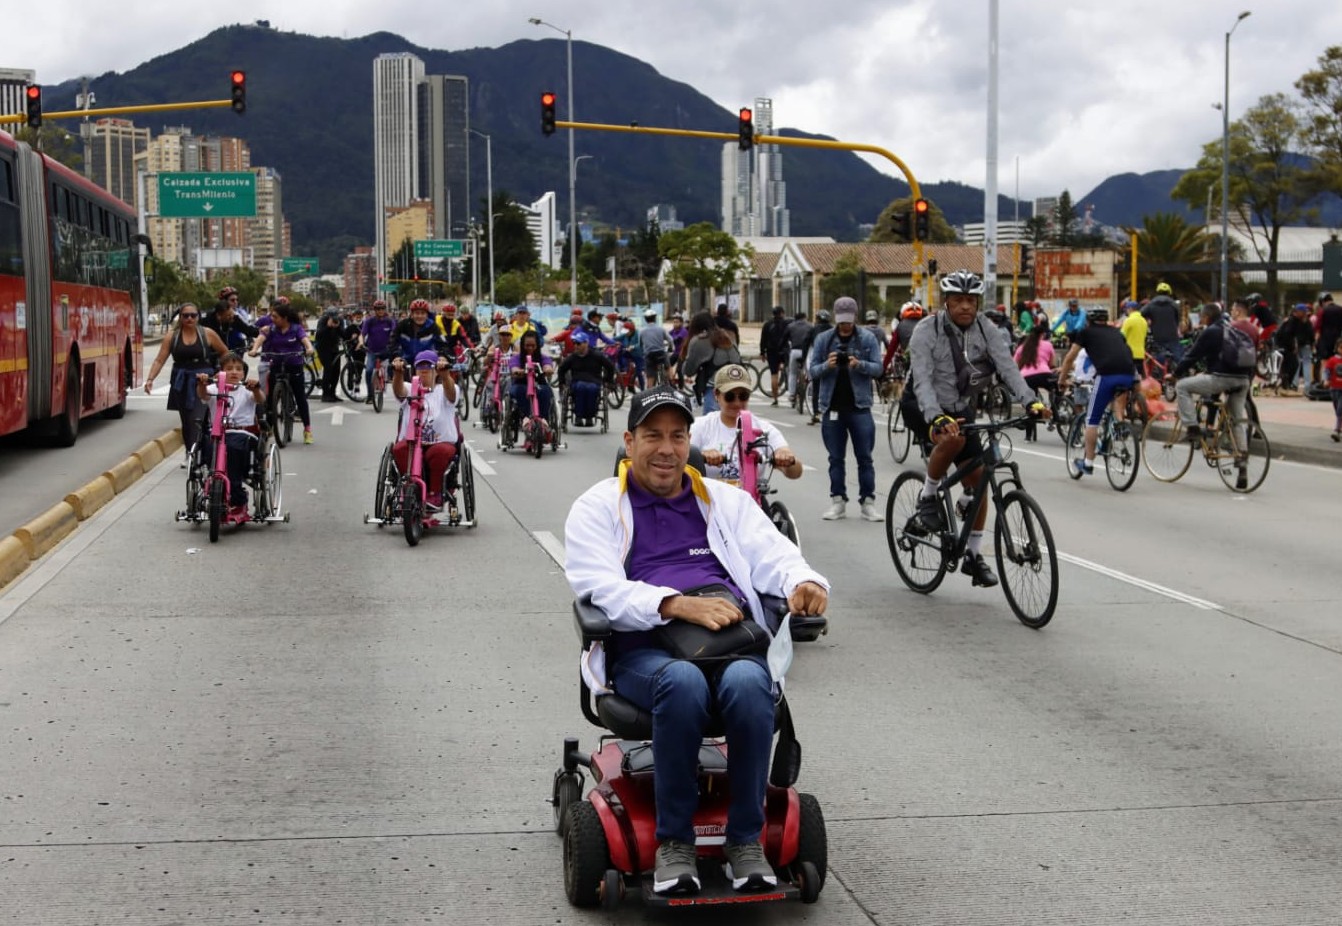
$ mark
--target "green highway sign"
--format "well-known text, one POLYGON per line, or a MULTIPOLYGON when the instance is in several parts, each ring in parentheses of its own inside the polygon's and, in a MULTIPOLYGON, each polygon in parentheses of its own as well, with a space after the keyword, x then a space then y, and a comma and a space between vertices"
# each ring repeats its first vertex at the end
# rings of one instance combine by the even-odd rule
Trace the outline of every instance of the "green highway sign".
POLYGON ((158 216, 164 218, 223 218, 254 217, 256 213, 256 175, 250 172, 166 172, 157 174, 159 207, 158 216))
POLYGON ((465 241, 460 239, 428 239, 414 241, 414 255, 416 259, 461 258, 465 255, 465 241))
POLYGON ((316 274, 320 273, 318 257, 285 257, 281 259, 280 274, 316 274))
POLYGON ((396 284, 380 283, 378 286, 378 292, 395 292, 398 288, 396 284))

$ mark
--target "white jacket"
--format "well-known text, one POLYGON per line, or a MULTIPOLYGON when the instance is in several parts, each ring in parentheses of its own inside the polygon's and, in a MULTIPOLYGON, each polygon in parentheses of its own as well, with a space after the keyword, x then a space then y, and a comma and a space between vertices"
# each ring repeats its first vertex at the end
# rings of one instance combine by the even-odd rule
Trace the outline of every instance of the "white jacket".
MULTIPOLYGON (((682 590, 629 580, 624 567, 632 545, 634 520, 627 489, 629 462, 623 461, 618 475, 597 483, 574 502, 565 524, 566 576, 577 598, 586 598, 607 614, 615 631, 651 630, 668 622, 657 612, 664 598, 680 594, 682 590)), ((829 589, 828 581, 806 563, 797 547, 781 534, 748 493, 720 481, 703 479, 695 469, 687 468, 694 494, 707 522, 708 545, 738 587, 746 594, 753 618, 763 614, 757 592, 789 597, 799 584, 810 581, 829 589)), ((584 673, 595 690, 607 690, 603 655, 596 645, 583 662, 584 673)))

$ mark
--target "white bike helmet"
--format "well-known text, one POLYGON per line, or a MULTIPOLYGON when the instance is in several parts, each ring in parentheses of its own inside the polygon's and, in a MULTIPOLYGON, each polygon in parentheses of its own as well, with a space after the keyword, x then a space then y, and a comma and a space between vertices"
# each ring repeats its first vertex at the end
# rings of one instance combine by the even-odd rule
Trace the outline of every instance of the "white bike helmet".
POLYGON ((940 282, 941 291, 946 294, 967 294, 979 296, 983 295, 985 291, 984 283, 981 277, 967 270, 962 269, 949 274, 942 278, 940 282))

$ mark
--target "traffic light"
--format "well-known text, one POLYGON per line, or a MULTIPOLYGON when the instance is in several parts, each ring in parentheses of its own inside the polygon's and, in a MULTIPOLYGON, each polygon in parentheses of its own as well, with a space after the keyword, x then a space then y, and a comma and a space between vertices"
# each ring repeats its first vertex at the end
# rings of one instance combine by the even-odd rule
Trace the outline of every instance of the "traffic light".
POLYGON ((543 134, 548 136, 554 134, 556 127, 556 94, 547 90, 541 94, 541 125, 543 134))
POLYGON ((929 258, 927 262, 928 274, 931 278, 937 276, 938 266, 938 260, 935 258, 929 258))
POLYGON ((920 198, 914 201, 913 208, 914 230, 914 239, 918 241, 927 241, 930 236, 930 205, 926 199, 920 198))
POLYGON ((892 233, 906 241, 912 241, 911 220, 911 216, 909 212, 900 211, 890 214, 890 225, 892 233))
POLYGON ((40 128, 42 121, 42 108, 41 89, 40 85, 29 85, 25 89, 27 122, 28 127, 35 129, 40 128))
POLYGON ((754 137, 753 114, 752 109, 743 107, 739 111, 738 140, 739 149, 743 151, 749 150, 753 147, 754 137))
POLYGON ((231 92, 232 108, 235 113, 242 114, 246 109, 246 76, 243 70, 232 70, 231 75, 231 92))

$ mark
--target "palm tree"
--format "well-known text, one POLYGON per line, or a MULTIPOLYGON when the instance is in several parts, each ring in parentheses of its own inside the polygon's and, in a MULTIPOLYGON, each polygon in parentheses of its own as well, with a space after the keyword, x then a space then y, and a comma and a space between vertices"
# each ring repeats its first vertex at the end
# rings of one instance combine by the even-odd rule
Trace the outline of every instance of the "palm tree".
POLYGON ((1137 234, 1138 253, 1139 288, 1142 293, 1151 294, 1159 282, 1168 282, 1182 297, 1203 300, 1211 298, 1212 275, 1218 265, 1219 237, 1207 233, 1201 226, 1192 225, 1182 216, 1176 213, 1158 213, 1143 217, 1143 228, 1127 230, 1137 234), (1195 273, 1191 271, 1165 271, 1143 272, 1143 267, 1152 264, 1186 264, 1207 263, 1209 269, 1207 273, 1195 273))

